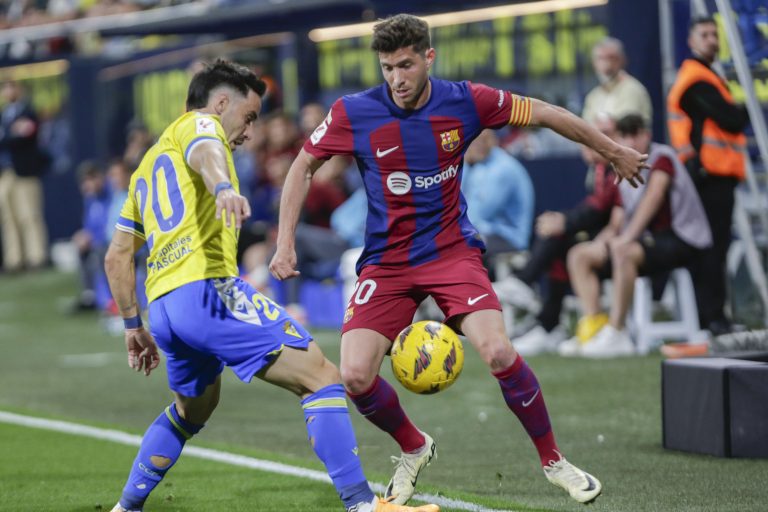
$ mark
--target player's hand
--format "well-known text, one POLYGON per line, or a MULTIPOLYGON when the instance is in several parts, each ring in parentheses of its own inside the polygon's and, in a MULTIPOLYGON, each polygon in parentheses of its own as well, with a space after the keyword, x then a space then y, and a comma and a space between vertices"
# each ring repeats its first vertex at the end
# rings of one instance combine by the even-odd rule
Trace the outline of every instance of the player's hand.
POLYGON ((536 221, 536 232, 539 237, 545 238, 559 236, 565 232, 566 222, 566 218, 564 213, 548 211, 540 214, 536 221))
POLYGON ((142 327, 134 329, 125 329, 125 340, 128 356, 128 363, 129 367, 137 371, 142 371, 147 377, 159 364, 160 360, 157 346, 151 334, 142 327))
POLYGON ((615 185, 618 185, 622 179, 626 179, 632 187, 638 188, 638 184, 645 184, 644 180, 641 175, 642 170, 649 167, 647 163, 648 154, 642 154, 628 147, 619 145, 619 152, 611 159, 611 163, 616 173, 615 185))
POLYGON ((246 198, 239 194, 233 188, 229 188, 220 191, 216 197, 216 218, 219 219, 224 215, 227 228, 232 226, 232 219, 234 218, 235 228, 240 229, 244 220, 251 216, 251 209, 246 198))
POLYGON ((269 269, 271 273, 276 279, 281 280, 292 278, 300 275, 300 272, 296 270, 297 260, 295 249, 285 249, 278 247, 278 248, 269 265, 269 269))

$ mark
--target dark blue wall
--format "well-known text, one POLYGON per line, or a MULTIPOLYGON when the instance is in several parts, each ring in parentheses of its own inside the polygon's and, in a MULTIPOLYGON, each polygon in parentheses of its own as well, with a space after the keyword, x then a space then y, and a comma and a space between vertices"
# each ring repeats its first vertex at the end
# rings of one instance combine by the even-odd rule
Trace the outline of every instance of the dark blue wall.
POLYGON ((664 108, 664 100, 662 92, 661 53, 659 39, 658 2, 646 0, 611 0, 608 5, 609 16, 609 29, 610 35, 623 41, 628 59, 628 71, 640 81, 649 91, 653 107, 653 132, 659 134, 664 134, 663 126, 665 121, 664 108))

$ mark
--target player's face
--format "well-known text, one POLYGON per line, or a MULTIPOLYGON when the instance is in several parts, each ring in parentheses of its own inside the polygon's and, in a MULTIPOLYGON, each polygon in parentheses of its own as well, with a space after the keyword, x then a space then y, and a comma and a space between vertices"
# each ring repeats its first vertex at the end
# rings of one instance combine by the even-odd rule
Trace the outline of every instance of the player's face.
POLYGON ((384 78, 390 89, 394 103, 403 109, 414 109, 423 105, 429 97, 428 79, 429 69, 435 57, 435 50, 431 48, 422 54, 414 51, 412 45, 405 48, 401 48, 391 53, 378 53, 379 59, 384 78))
POLYGON ((0 95, 5 103, 15 102, 19 98, 20 94, 19 86, 15 82, 9 81, 3 84, 0 90, 0 95))
POLYGON ((624 134, 618 134, 618 142, 623 145, 631 148, 641 153, 646 153, 650 147, 651 135, 650 131, 644 128, 634 135, 624 134))
POLYGON ((84 196, 90 197, 98 195, 103 189, 105 180, 103 175, 99 174, 85 177, 81 182, 80 185, 81 194, 84 196))
POLYGON ((622 56, 618 49, 611 45, 606 45, 595 48, 593 55, 593 66, 600 82, 603 83, 613 80, 622 69, 624 64, 622 56))
POLYGON ((107 176, 112 190, 128 190, 129 187, 131 174, 125 166, 121 163, 114 163, 108 168, 107 176))
POLYGON ((714 61, 719 51, 719 41, 717 27, 714 23, 701 23, 694 26, 689 34, 688 43, 694 55, 698 56, 705 61, 710 63, 714 61))
POLYGON ((248 131, 253 122, 257 119, 262 104, 259 95, 254 92, 249 90, 248 96, 236 95, 232 96, 220 115, 222 126, 227 136, 231 149, 234 149, 250 138, 248 131))

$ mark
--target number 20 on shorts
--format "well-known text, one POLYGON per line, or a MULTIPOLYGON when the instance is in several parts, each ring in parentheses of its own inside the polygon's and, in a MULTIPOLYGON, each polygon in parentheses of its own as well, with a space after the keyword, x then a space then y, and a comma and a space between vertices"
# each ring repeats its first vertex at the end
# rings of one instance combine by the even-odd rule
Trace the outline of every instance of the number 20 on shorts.
POLYGON ((377 286, 376 282, 372 279, 366 279, 361 282, 357 282, 353 291, 351 301, 358 305, 366 304, 370 299, 375 291, 377 286))

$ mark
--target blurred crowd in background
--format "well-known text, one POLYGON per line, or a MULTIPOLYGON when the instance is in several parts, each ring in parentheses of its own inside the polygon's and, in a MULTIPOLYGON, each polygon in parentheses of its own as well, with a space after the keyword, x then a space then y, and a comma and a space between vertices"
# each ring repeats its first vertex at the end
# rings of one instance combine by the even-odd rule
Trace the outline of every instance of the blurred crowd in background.
MULTIPOLYGON (((196 4, 213 8, 222 8, 245 4, 248 0, 5 0, 0 2, 0 30, 31 28, 39 28, 43 25, 53 26, 65 22, 141 12, 159 8, 189 4, 196 4)), ((7 57, 15 59, 36 58, 53 58, 75 53, 92 53, 100 50, 102 43, 93 33, 80 33, 70 31, 57 36, 29 40, 21 34, 8 44, 0 44, 0 57, 7 57)), ((117 46, 123 47, 122 43, 118 41, 117 46)), ((132 45, 138 41, 129 41, 132 45)))
MULTIPOLYGON (((562 303, 569 290, 568 270, 573 266, 567 255, 570 248, 598 236, 610 222, 614 207, 622 205, 609 164, 598 155, 545 130, 508 128, 496 132, 486 131, 467 149, 462 186, 471 219, 488 246, 485 262, 502 301, 537 315, 534 325, 519 342, 523 352, 555 351, 572 328, 562 325, 562 303), (534 219, 535 189, 522 161, 536 156, 579 155, 588 169, 587 180, 591 194, 578 208, 564 212, 546 212, 534 219)), ((267 102, 268 108, 250 130, 248 140, 233 154, 241 193, 249 199, 253 214, 241 230, 238 254, 242 275, 258 289, 280 300, 298 320, 307 320, 306 283, 332 283, 336 290, 354 285, 354 261, 364 240, 367 200, 355 161, 335 156, 319 170, 311 185, 296 237, 301 278, 279 284, 270 278, 267 268, 274 246, 281 188, 288 169, 304 142, 328 113, 328 104, 305 103, 295 116, 282 111, 278 102, 267 102)), ((35 112, 21 83, 10 79, 2 85, 3 107, 0 129, 0 209, 3 271, 13 274, 38 270, 51 262, 43 214, 41 176, 53 167, 72 165, 67 150, 68 128, 55 116, 35 112)), ((160 133, 151 133, 142 119, 133 119, 125 129, 124 151, 102 161, 90 160, 76 163, 76 174, 83 203, 81 226, 67 246, 77 252, 82 287, 70 308, 74 311, 98 309, 119 320, 103 274, 103 261, 116 218, 127 195, 131 174, 160 133)), ((609 136, 626 143, 629 136, 651 141, 650 127, 654 116, 649 95, 644 85, 626 72, 626 55, 620 40, 607 37, 592 48, 592 64, 599 84, 585 97, 582 116, 609 136)), ((11 0, 3 3, 2 28, 15 28, 88 17, 131 12, 185 2, 156 0, 70 1, 11 0)), ((76 42, 70 37, 6 45, 4 52, 16 55, 49 54, 70 51, 76 42)), ((608 315, 595 310, 583 317, 575 332, 583 345, 609 323, 608 315)), ((667 231, 674 228, 670 199, 674 184, 661 192, 667 198, 650 214, 648 227, 661 223, 667 231)), ((720 305, 717 313, 701 319, 703 326, 719 333, 733 328, 720 305)), ((137 280, 142 282, 146 254, 138 253, 137 280)), ((735 110, 742 119, 735 131, 743 130, 748 120, 741 106, 735 110)), ((321 301, 331 296, 343 312, 343 297, 321 295, 321 301)), ((650 147, 642 141, 636 149, 647 152, 650 147)), ((698 194, 693 187, 675 193, 698 194)), ((730 242, 730 216, 726 232, 730 242)), ((341 322, 341 314, 330 323, 341 322)), ((275 88, 267 94, 280 95, 275 88)), ((695 258, 680 262, 686 266, 695 258)), ((607 355, 627 355, 608 351, 607 355)))

